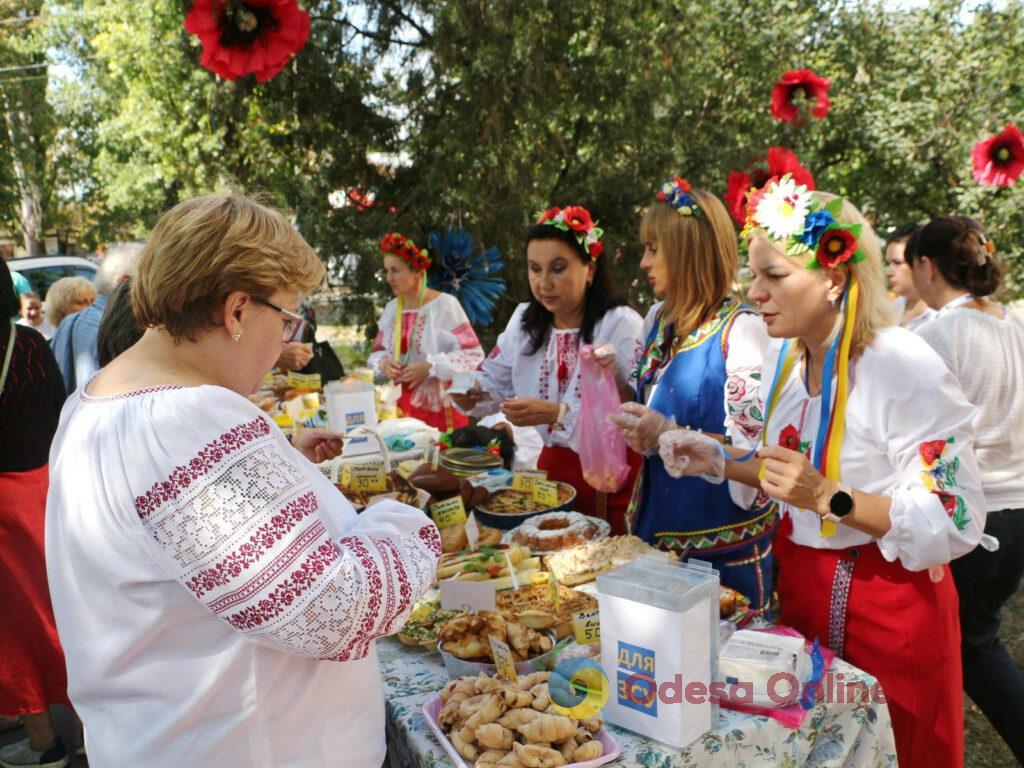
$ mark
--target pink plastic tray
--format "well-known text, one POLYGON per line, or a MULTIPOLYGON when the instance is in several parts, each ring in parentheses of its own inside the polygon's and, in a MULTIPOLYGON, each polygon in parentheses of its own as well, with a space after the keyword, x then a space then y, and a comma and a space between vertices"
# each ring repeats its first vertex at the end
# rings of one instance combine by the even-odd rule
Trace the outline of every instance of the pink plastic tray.
MULTIPOLYGON (((437 717, 442 707, 441 698, 439 694, 424 704, 422 711, 432 731, 457 768, 471 768, 456 751, 437 723, 437 717)), ((598 732, 597 737, 604 747, 604 754, 600 757, 589 761, 567 764, 564 768, 595 768, 616 759, 621 753, 621 747, 607 729, 603 728, 598 732)))

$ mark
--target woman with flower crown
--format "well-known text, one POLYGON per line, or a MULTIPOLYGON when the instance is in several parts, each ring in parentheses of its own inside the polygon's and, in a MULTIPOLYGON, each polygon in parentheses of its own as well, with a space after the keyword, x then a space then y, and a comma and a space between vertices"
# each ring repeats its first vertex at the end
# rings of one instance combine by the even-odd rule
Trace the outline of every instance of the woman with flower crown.
POLYGON ((427 288, 427 271, 431 263, 427 250, 416 247, 412 240, 396 233, 387 233, 380 242, 386 279, 395 297, 386 306, 378 324, 378 332, 367 364, 401 387, 398 406, 405 415, 416 418, 442 431, 467 426, 468 418, 453 409, 444 390, 456 373, 474 371, 484 358, 483 350, 465 311, 454 296, 427 288))
POLYGON ((963 750, 960 636, 955 587, 947 564, 972 550, 982 539, 986 511, 974 452, 973 409, 939 356, 914 332, 887 326, 886 297, 877 237, 858 211, 843 199, 807 189, 784 177, 749 195, 745 231, 753 280, 748 296, 758 303, 771 336, 785 340, 779 351, 766 358, 763 443, 755 461, 696 432, 679 429, 661 434, 659 450, 671 475, 710 474, 761 488, 779 503, 782 519, 775 538, 781 620, 878 678, 892 718, 899 764, 909 766, 962 766, 963 750))
POLYGON ((492 352, 476 374, 477 385, 490 399, 478 394, 453 396, 456 405, 475 416, 501 411, 509 423, 519 427, 535 426, 546 444, 538 460, 538 468, 547 471, 548 479, 566 482, 577 488, 576 509, 608 520, 615 534, 625 531, 624 518, 639 457, 630 453, 631 475, 619 493, 599 494, 584 481, 580 464, 576 428, 580 410, 581 392, 579 359, 580 345, 593 344, 600 364, 615 369, 623 398, 629 398, 627 382, 639 348, 642 321, 615 286, 603 255, 602 230, 582 206, 554 207, 540 214, 526 236, 526 255, 531 296, 517 307, 492 352))
POLYGON ((749 450, 760 436, 759 393, 762 363, 770 340, 760 315, 739 303, 732 294, 738 271, 738 252, 734 227, 720 199, 678 177, 661 186, 654 202, 645 212, 639 229, 645 252, 641 263, 655 296, 662 299, 647 314, 643 352, 634 375, 636 402, 623 404, 623 414, 614 418, 632 448, 647 457, 634 493, 635 533, 656 546, 710 562, 720 571, 722 583, 746 595, 755 611, 763 612, 770 602, 772 589, 771 535, 777 515, 768 498, 741 484, 726 484, 698 477, 672 478, 658 454, 658 434, 674 424, 700 429, 749 450))

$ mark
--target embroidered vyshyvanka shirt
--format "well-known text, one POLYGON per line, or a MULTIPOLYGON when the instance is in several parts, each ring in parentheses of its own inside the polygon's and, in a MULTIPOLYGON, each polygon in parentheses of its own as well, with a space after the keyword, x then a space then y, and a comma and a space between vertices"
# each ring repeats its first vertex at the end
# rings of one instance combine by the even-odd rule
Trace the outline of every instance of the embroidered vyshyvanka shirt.
MULTIPOLYGON (((972 421, 976 412, 936 353, 914 333, 900 327, 881 330, 863 353, 850 361, 850 387, 846 415, 846 430, 840 454, 840 480, 854 489, 891 498, 891 531, 876 541, 884 557, 891 562, 897 559, 909 570, 916 571, 947 563, 975 548, 984 528, 986 505, 980 484, 972 421)), ((813 455, 821 404, 820 396, 809 398, 802 377, 802 366, 796 364, 782 388, 770 420, 767 441, 813 455)), ((864 545, 874 540, 870 535, 840 524, 832 537, 821 537, 818 514, 782 503, 780 512, 793 518, 792 540, 799 545, 823 549, 839 549, 864 545)), ((763 382, 772 382, 778 363, 778 350, 765 361, 763 382)))
MULTIPOLYGON (((405 363, 427 361, 431 367, 428 378, 419 384, 413 396, 412 405, 437 412, 448 403, 441 391, 457 372, 469 372, 475 370, 484 359, 484 353, 476 334, 462 306, 454 296, 443 292, 419 309, 407 309, 402 311, 399 361, 405 363)), ((392 299, 385 307, 379 322, 379 330, 367 362, 374 370, 380 371, 385 360, 395 360, 395 329, 398 299, 392 299)))
MULTIPOLYGON (((546 344, 535 355, 528 354, 530 340, 522 325, 522 316, 528 304, 523 302, 516 309, 489 356, 481 365, 475 377, 483 389, 491 394, 492 400, 481 403, 470 415, 479 416, 494 413, 507 397, 529 397, 567 404, 568 410, 561 430, 537 427, 546 445, 562 445, 577 451, 576 426, 580 410, 581 391, 578 360, 579 350, 582 345, 579 329, 551 329, 546 344)), ((608 310, 596 324, 593 333, 594 347, 606 342, 614 347, 621 380, 628 381, 640 349, 642 319, 635 311, 624 305, 608 310)))
POLYGON ((379 768, 385 756, 383 691, 372 639, 397 631, 434 576, 441 545, 436 528, 421 512, 392 501, 376 505, 359 515, 322 474, 289 444, 278 428, 247 399, 217 386, 144 390, 120 397, 91 398, 80 389, 66 405, 50 456, 51 476, 46 525, 47 566, 54 612, 69 668, 69 694, 85 725, 92 766, 345 766, 379 768))

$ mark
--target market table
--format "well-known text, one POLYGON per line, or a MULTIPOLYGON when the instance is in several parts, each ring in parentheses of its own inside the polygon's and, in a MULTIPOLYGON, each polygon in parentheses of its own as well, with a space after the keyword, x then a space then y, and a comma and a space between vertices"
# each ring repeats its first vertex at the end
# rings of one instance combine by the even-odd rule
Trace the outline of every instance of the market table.
MULTIPOLYGON (((688 768, 692 766, 726 766, 743 768, 812 766, 818 768, 897 766, 894 739, 887 706, 883 703, 849 703, 835 701, 816 705, 799 729, 790 729, 768 717, 745 714, 721 708, 718 726, 687 748, 680 751, 615 727, 608 727, 622 747, 622 756, 608 765, 650 768, 688 768)), ((448 678, 438 654, 404 646, 394 637, 376 641, 384 683, 386 704, 388 756, 390 768, 450 768, 454 765, 430 730, 421 710, 424 704, 441 690, 448 678)), ((838 659, 832 665, 833 676, 844 683, 862 681, 871 691, 876 682, 872 676, 838 659)))

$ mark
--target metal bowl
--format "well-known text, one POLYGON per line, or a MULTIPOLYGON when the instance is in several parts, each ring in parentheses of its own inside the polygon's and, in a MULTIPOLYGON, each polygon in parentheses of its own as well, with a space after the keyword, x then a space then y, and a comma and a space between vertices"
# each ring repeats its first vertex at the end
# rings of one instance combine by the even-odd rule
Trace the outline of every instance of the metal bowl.
MULTIPOLYGON (((463 660, 442 649, 440 640, 436 646, 442 657, 445 667, 450 679, 466 676, 477 676, 481 673, 495 675, 497 671, 496 665, 489 663, 463 660)), ((515 662, 517 675, 525 675, 540 671, 548 671, 550 662, 560 649, 554 632, 546 631, 542 633, 546 635, 552 640, 552 649, 545 653, 525 661, 515 662)))
MULTIPOLYGON (((555 507, 516 514, 499 514, 488 511, 486 503, 475 508, 475 517, 478 522, 488 526, 504 530, 508 530, 516 527, 526 520, 536 515, 557 511, 572 511, 577 493, 574 487, 566 483, 558 482, 560 488, 568 488, 570 492, 568 499, 555 507)), ((502 492, 497 490, 492 496, 502 492)))

